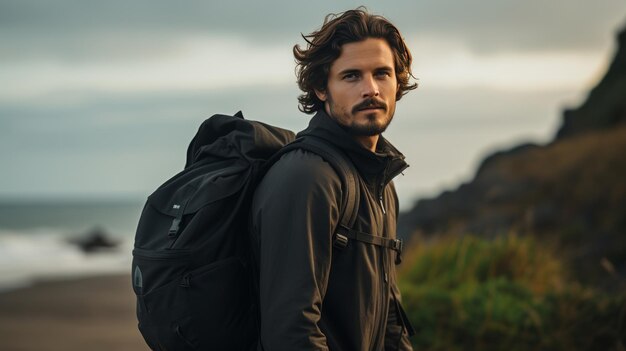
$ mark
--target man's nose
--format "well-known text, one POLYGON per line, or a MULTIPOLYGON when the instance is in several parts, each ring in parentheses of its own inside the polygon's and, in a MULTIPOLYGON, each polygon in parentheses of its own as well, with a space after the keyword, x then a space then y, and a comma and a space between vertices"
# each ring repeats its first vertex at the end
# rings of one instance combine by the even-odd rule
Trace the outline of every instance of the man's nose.
POLYGON ((376 96, 379 96, 379 88, 377 83, 373 76, 367 76, 367 77, 363 79, 362 84, 363 82, 362 91, 362 97, 364 98, 368 98, 376 96))

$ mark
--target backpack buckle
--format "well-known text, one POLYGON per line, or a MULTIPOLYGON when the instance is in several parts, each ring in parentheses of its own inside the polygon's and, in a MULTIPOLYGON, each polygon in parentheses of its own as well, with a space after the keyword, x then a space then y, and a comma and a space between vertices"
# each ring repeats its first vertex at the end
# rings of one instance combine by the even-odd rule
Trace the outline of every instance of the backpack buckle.
POLYGON ((168 232, 168 237, 175 237, 178 233, 179 229, 179 225, 181 221, 181 219, 177 218, 175 218, 172 222, 171 226, 168 232))
POLYGON ((181 281, 179 282, 179 286, 185 288, 189 288, 191 285, 191 278, 189 274, 186 274, 186 275, 182 277, 181 281))
POLYGON ((333 246, 339 249, 343 249, 347 247, 348 241, 348 237, 347 237, 344 235, 337 233, 334 235, 333 246))
POLYGON ((403 248, 403 241, 400 239, 395 239, 394 241, 393 239, 392 249, 396 251, 396 255, 395 264, 397 265, 401 263, 402 262, 402 258, 401 256, 403 248))
POLYGON ((394 239, 392 245, 392 249, 399 253, 399 254, 402 252, 403 248, 403 241, 400 239, 394 239))

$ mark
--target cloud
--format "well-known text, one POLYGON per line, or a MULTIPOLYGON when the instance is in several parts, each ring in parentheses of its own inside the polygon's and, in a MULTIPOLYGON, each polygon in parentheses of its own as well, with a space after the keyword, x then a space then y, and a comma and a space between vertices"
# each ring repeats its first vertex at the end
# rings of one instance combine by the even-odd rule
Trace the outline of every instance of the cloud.
MULTIPOLYGON (((0 57, 4 60, 60 60, 73 62, 87 60, 148 60, 156 56, 176 55, 186 37, 217 36, 228 35, 263 44, 268 42, 293 44, 301 41, 299 34, 309 32, 319 27, 325 14, 355 7, 360 3, 354 2, 339 6, 333 1, 298 2, 282 0, 273 0, 254 2, 192 0, 180 3, 163 0, 137 0, 132 2, 117 0, 99 2, 75 0, 42 1, 30 0, 3 0, 0 4, 0 57)), ((415 1, 405 0, 368 6, 372 11, 387 16, 399 27, 406 37, 431 38, 439 40, 465 42, 472 51, 491 52, 525 50, 591 50, 604 47, 611 33, 626 19, 626 4, 621 0, 607 0, 600 2, 590 2, 586 0, 522 1, 491 0, 476 2, 463 2, 448 0, 415 1)))
POLYGON ((13 83, 9 86, 0 87, 0 101, 34 98, 61 90, 96 90, 118 92, 154 91, 163 89, 176 90, 211 89, 217 90, 257 84, 272 85, 295 82, 292 59, 289 46, 271 45, 261 46, 254 43, 248 43, 238 38, 205 36, 201 38, 188 37, 180 42, 181 49, 175 54, 170 53, 144 61, 138 60, 105 62, 100 60, 70 63, 56 62, 16 62, 9 66, 0 67, 0 78, 13 83))
POLYGON ((430 40, 409 40, 409 46, 414 52, 413 72, 422 84, 443 88, 456 88, 463 87, 472 89, 480 87, 514 91, 545 91, 587 86, 595 82, 597 73, 604 69, 604 63, 607 56, 605 52, 588 50, 575 52, 567 51, 542 51, 477 53, 468 49, 467 44, 459 43, 455 44, 430 40))
POLYGON ((465 1, 441 0, 443 1, 413 1, 410 8, 400 9, 390 8, 390 16, 400 22, 408 24, 416 36, 435 37, 440 39, 464 43, 477 52, 519 51, 531 50, 536 51, 575 51, 580 50, 587 51, 601 48, 611 38, 610 34, 624 24, 626 17, 626 3, 619 0, 612 0, 592 3, 584 0, 563 0, 543 1, 539 0, 517 1, 506 0, 502 1, 494 0, 473 2, 465 1))
MULTIPOLYGON (((310 2, 279 1, 245 2, 138 0, 134 1, 34 0, 0 0, 0 80, 5 83, 0 89, 0 163, 12 165, 1 174, 0 194, 98 194, 148 192, 182 167, 186 145, 202 119, 213 113, 234 113, 241 108, 248 117, 295 130, 303 129, 309 119, 297 110, 292 44, 303 41, 299 36, 319 27, 325 14, 359 5, 354 1, 340 6, 329 0, 310 2)), ((401 0, 368 7, 392 20, 407 38, 415 59, 414 70, 421 87, 401 100, 388 137, 403 150, 413 165, 397 183, 405 199, 455 183, 470 176, 479 157, 495 143, 501 145, 526 136, 546 140, 554 131, 563 101, 579 101, 576 92, 587 88, 612 42, 612 33, 624 19, 626 7, 622 0, 608 0, 593 3, 585 0, 460 2, 448 0, 416 1, 401 0)))

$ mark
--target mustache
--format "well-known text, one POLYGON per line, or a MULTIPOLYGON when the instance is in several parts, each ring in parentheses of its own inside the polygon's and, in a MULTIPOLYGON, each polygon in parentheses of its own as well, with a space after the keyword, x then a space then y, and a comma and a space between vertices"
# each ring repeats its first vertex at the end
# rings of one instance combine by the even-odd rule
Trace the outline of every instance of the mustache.
POLYGON ((382 109, 386 111, 387 109, 387 104, 383 101, 373 97, 365 100, 356 105, 352 108, 352 113, 355 113, 361 110, 369 108, 378 108, 382 109))

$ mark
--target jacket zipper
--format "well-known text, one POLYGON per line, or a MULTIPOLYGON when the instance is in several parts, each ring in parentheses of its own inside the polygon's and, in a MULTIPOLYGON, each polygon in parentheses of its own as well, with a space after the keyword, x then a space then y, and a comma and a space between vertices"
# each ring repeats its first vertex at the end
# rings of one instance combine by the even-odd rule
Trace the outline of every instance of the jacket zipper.
MULTIPOLYGON (((384 340, 385 330, 386 325, 382 322, 387 319, 387 315, 384 314, 386 305, 388 311, 388 302, 389 298, 387 293, 388 289, 388 283, 389 279, 386 267, 386 249, 381 247, 379 249, 381 253, 381 261, 383 280, 380 291, 382 299, 382 304, 380 314, 381 322, 380 320, 378 331, 378 339, 376 343, 377 344, 384 340)), ((386 225, 386 210, 384 204, 384 195, 385 181, 389 165, 389 161, 385 167, 377 190, 379 203, 382 213, 382 226, 380 234, 381 236, 385 237, 386 225)))
MULTIPOLYGON (((387 213, 384 204, 384 196, 385 182, 387 175, 388 169, 390 164, 390 160, 387 160, 380 182, 378 190, 378 196, 380 205, 382 212, 382 221, 381 236, 385 237, 386 227, 386 217, 387 213)), ((385 256, 385 251, 387 250, 382 250, 382 265, 384 277, 384 283, 387 284, 388 282, 388 275, 386 267, 385 256)))
MULTIPOLYGON (((379 193, 379 201, 382 212, 382 227, 381 236, 386 238, 385 234, 386 228, 386 211, 384 205, 384 197, 383 199, 384 192, 384 188, 381 183, 381 187, 379 193)), ((385 259, 386 249, 384 249, 380 252, 382 252, 382 268, 384 277, 384 283, 387 284, 388 282, 388 274, 387 272, 385 259)))
POLYGON ((387 159, 386 162, 381 179, 380 180, 378 188, 378 197, 379 203, 383 213, 383 232, 384 230, 384 221, 386 213, 386 209, 385 208, 383 199, 385 183, 388 169, 390 163, 387 159))

